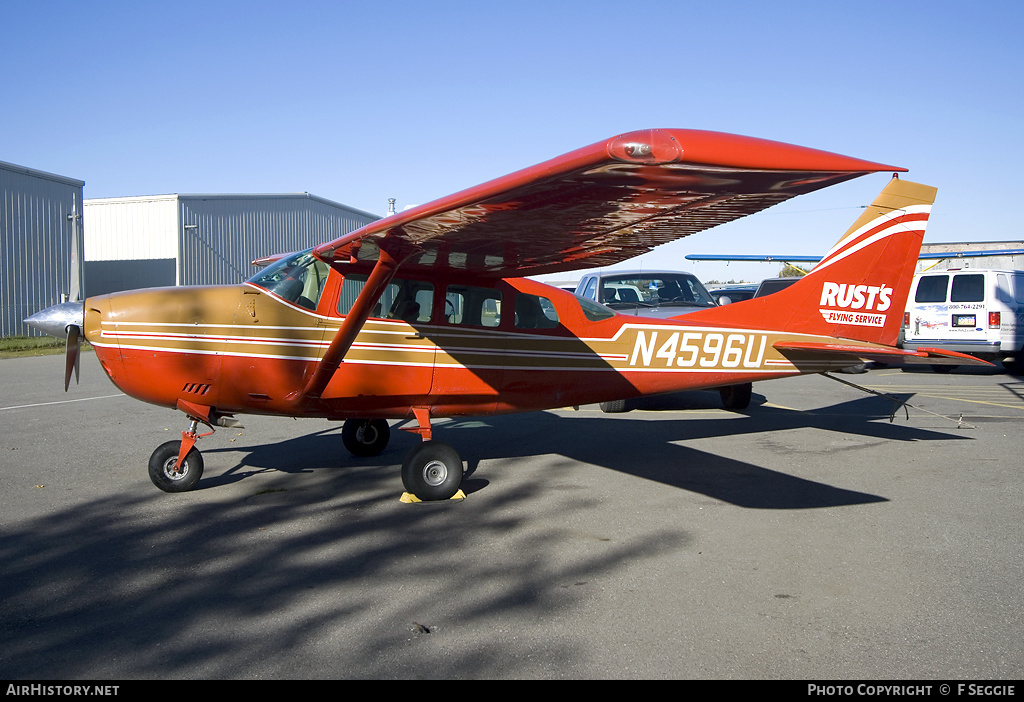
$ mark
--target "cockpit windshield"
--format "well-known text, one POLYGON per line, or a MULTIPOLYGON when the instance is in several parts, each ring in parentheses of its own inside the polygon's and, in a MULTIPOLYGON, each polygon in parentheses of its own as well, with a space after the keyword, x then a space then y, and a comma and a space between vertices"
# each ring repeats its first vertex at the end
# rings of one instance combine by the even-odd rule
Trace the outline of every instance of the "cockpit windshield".
POLYGON ((261 287, 285 300, 310 310, 315 310, 325 285, 330 269, 327 264, 313 256, 312 250, 308 249, 282 258, 248 280, 251 284, 261 287))
POLYGON ((680 273, 652 273, 640 275, 632 274, 602 276, 601 302, 614 310, 656 307, 716 307, 715 301, 696 277, 690 274, 680 273))

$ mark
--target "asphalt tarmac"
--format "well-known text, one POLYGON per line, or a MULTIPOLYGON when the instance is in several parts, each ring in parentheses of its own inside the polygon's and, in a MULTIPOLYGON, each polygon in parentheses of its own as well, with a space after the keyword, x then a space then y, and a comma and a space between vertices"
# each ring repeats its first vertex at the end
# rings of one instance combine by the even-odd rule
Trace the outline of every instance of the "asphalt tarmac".
POLYGON ((452 444, 468 462, 465 501, 403 504, 399 465, 417 437, 397 430, 382 456, 356 460, 342 448, 339 423, 246 416, 243 430, 222 429, 200 441, 207 471, 195 492, 170 495, 154 488, 145 469, 152 449, 185 429, 184 416, 122 396, 87 353, 80 385, 63 393, 61 356, 0 361, 0 679, 32 680, 396 678, 401 679, 644 678, 863 680, 1018 680, 1024 677, 1023 523, 1024 381, 1001 371, 907 372, 884 368, 838 378, 907 400, 909 407, 820 376, 755 383, 753 406, 744 413, 725 412, 712 392, 656 399, 627 414, 607 415, 592 407, 438 423, 434 437, 452 444))

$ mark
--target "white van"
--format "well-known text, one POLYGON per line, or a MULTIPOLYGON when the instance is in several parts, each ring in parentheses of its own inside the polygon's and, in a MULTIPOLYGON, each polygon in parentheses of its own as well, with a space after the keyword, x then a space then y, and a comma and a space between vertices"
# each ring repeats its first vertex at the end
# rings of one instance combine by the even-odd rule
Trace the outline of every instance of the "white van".
MULTIPOLYGON (((1008 365, 1016 363, 1018 368, 1024 366, 1024 271, 993 269, 953 269, 916 274, 912 285, 904 318, 903 349, 914 350, 923 346, 966 353, 991 361, 1001 361, 1008 365)), ((948 370, 953 366, 935 366, 935 370, 948 370)))

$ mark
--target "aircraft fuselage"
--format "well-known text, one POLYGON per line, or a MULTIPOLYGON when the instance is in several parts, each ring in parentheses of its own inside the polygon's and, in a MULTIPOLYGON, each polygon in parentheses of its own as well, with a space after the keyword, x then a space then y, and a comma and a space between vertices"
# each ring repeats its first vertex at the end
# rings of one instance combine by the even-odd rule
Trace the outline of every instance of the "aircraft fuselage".
POLYGON ((248 413, 328 417, 407 418, 411 407, 429 407, 432 417, 528 411, 689 389, 710 388, 842 366, 818 361, 813 369, 773 349, 775 339, 801 336, 758 329, 725 328, 687 323, 685 317, 663 320, 618 314, 558 289, 527 279, 456 279, 413 274, 395 276, 392 296, 377 305, 319 398, 304 397, 302 391, 342 322, 353 294, 343 286, 345 277, 365 278, 365 271, 334 264, 315 302, 305 297, 293 302, 253 283, 232 286, 147 289, 90 298, 85 305, 85 336, 94 346, 101 365, 116 385, 134 398, 174 408, 182 401, 210 407, 223 414, 248 413), (416 317, 399 318, 402 293, 421 302, 416 317))

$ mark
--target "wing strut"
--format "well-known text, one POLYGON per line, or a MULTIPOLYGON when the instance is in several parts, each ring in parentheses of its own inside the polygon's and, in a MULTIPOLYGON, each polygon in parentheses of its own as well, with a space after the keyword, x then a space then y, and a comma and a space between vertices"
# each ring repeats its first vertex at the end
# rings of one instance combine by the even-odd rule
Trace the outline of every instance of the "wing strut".
POLYGON ((314 373, 308 382, 302 394, 303 399, 318 399, 336 372, 356 337, 400 265, 419 250, 415 248, 398 246, 390 252, 379 246, 379 258, 348 314, 342 323, 314 373))

